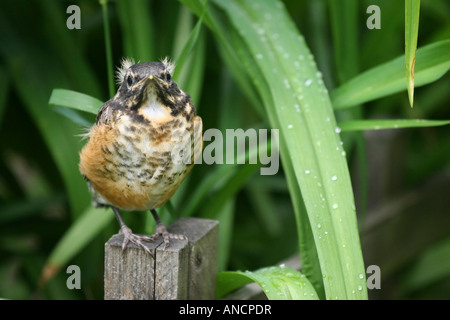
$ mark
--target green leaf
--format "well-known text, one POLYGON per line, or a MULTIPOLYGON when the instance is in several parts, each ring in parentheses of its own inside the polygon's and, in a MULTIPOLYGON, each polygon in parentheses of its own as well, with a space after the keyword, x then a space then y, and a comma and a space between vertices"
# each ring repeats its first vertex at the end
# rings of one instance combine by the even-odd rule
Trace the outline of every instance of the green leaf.
POLYGON ((406 0, 405 3, 405 61, 406 77, 409 101, 412 108, 413 105, 414 87, 414 73, 416 58, 417 41, 418 35, 419 22, 420 4, 420 0, 406 0))
POLYGON ((263 101, 272 126, 280 129, 280 148, 284 167, 287 157, 291 160, 293 171, 289 172, 290 190, 294 189, 293 182, 299 187, 308 216, 303 218, 300 204, 294 205, 296 209, 299 237, 305 230, 300 222, 309 221, 317 250, 327 299, 366 298, 365 274, 358 234, 353 196, 348 169, 345 159, 341 154, 342 150, 331 105, 320 74, 317 69, 310 51, 285 10, 283 4, 278 1, 247 1, 213 1, 225 11, 234 29, 238 31, 243 43, 236 41, 232 46, 240 55, 242 64, 240 68, 246 70, 257 88, 263 101))
POLYGON ((151 13, 151 2, 147 1, 133 1, 121 0, 117 2, 117 13, 121 27, 121 32, 123 39, 124 56, 131 57, 137 61, 152 61, 155 56, 155 50, 154 46, 155 42, 153 21, 151 13))
POLYGON ((411 119, 381 120, 378 119, 374 120, 357 120, 345 122, 340 122, 339 126, 342 131, 372 130, 387 129, 409 128, 416 127, 420 127, 439 126, 446 125, 450 124, 450 120, 433 120, 411 119))
POLYGON ((106 56, 107 77, 109 93, 109 96, 113 96, 115 91, 114 78, 114 72, 113 61, 111 41, 111 37, 109 25, 108 6, 108 0, 99 0, 102 7, 103 18, 104 30, 105 48, 106 56))
POLYGON ((172 57, 175 57, 176 65, 174 74, 174 78, 179 86, 190 95, 198 113, 199 109, 200 92, 203 86, 203 77, 205 65, 205 35, 201 28, 206 10, 206 5, 201 16, 198 20, 193 29, 192 26, 194 18, 192 13, 187 7, 183 6, 180 9, 175 37, 173 42, 172 57))
POLYGON ((450 273, 450 239, 448 238, 431 246, 414 261, 410 262, 410 266, 400 277, 400 282, 403 290, 407 292, 412 291, 419 290, 439 281, 449 277, 450 273))
POLYGON ((49 102, 50 105, 62 106, 94 114, 97 114, 98 110, 103 104, 103 102, 95 98, 85 94, 70 90, 64 89, 53 89, 49 102))
POLYGON ((174 72, 173 78, 176 79, 180 73, 181 69, 184 65, 186 61, 193 49, 198 40, 201 28, 205 14, 208 2, 207 0, 206 2, 203 11, 203 12, 192 31, 188 39, 181 52, 177 58, 176 61, 177 63, 176 68, 174 72))
MULTIPOLYGON (((406 89, 404 65, 405 57, 402 56, 366 71, 353 78, 333 91, 331 97, 334 109, 341 109, 350 107, 396 93, 406 89)), ((447 72, 450 67, 450 40, 445 40, 422 47, 417 50, 415 69, 415 87, 430 83, 440 78, 447 72)))
POLYGON ((100 231, 104 229, 107 224, 115 217, 111 212, 104 209, 100 209, 90 206, 82 214, 69 228, 53 250, 48 259, 44 267, 40 281, 45 282, 58 272, 60 268, 64 265, 84 248, 100 231))
POLYGON ((228 293, 248 283, 257 282, 263 290, 268 299, 273 300, 317 300, 318 296, 313 287, 306 277, 298 271, 287 267, 273 267, 263 268, 253 272, 248 271, 244 272, 239 271, 233 272, 222 272, 218 274, 218 290, 217 295, 219 298, 228 293))

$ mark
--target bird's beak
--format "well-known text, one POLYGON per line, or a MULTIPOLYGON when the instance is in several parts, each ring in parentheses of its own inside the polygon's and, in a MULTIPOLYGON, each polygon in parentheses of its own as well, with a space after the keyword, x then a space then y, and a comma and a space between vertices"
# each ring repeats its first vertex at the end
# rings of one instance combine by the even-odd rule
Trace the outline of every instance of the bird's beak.
POLYGON ((145 84, 148 84, 152 82, 160 86, 161 84, 162 86, 163 82, 160 78, 154 76, 150 76, 142 80, 143 82, 144 80, 145 84))
POLYGON ((147 86, 151 84, 151 83, 156 84, 157 87, 161 87, 163 84, 163 80, 159 79, 159 78, 152 75, 148 77, 141 80, 139 84, 142 84, 143 86, 147 86))

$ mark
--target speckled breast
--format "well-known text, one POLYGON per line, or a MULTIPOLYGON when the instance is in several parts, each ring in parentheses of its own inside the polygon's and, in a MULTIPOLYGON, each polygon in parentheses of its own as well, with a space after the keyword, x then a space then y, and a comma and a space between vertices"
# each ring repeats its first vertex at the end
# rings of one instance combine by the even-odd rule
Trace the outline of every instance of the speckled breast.
POLYGON ((100 202, 104 202, 126 210, 143 210, 156 208, 163 205, 173 194, 192 168, 194 160, 194 123, 189 122, 182 118, 174 118, 168 122, 154 123, 131 121, 130 115, 122 114, 112 126, 102 126, 92 129, 90 136, 90 143, 83 149, 85 162, 80 164, 80 169, 89 181, 93 190, 98 194, 96 198, 100 202), (92 157, 97 160, 89 161, 92 157))

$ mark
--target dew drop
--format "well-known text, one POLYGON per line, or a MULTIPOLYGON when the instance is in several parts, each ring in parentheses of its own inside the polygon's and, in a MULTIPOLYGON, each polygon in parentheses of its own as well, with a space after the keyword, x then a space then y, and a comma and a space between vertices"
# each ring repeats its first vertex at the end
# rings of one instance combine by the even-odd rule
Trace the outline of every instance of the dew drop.
POLYGON ((340 127, 336 127, 335 130, 336 133, 340 133, 341 132, 341 128, 340 127))
POLYGON ((293 127, 293 125, 292 124, 288 124, 287 128, 290 129, 294 128, 293 127))
POLYGON ((318 224, 317 227, 319 230, 321 228, 321 224, 318 224))
POLYGON ((337 176, 335 175, 331 177, 332 182, 333 181, 336 181, 337 180, 337 176))
POLYGON ((312 84, 312 80, 311 79, 307 79, 304 83, 305 86, 308 87, 312 84))
POLYGON ((305 170, 305 174, 310 174, 310 170, 305 170))
POLYGON ((333 210, 334 209, 337 209, 338 207, 338 203, 337 205, 336 203, 332 205, 333 210))
POLYGON ((364 275, 363 274, 359 274, 359 279, 364 279, 364 275))
POLYGON ((291 88, 289 87, 291 87, 288 79, 284 79, 284 83, 286 88, 289 89, 291 88))

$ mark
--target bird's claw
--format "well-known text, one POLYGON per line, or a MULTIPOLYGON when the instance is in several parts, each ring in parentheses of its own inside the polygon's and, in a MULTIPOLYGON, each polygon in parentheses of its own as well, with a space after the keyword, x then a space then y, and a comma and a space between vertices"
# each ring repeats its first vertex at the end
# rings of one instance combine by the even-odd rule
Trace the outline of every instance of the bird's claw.
POLYGON ((131 229, 124 225, 125 226, 122 226, 119 232, 121 234, 125 237, 124 238, 122 245, 122 250, 123 252, 126 248, 129 242, 133 243, 134 244, 140 248, 144 249, 146 253, 150 254, 153 258, 154 257, 149 248, 145 245, 144 245, 143 241, 152 241, 151 237, 142 235, 137 235, 133 233, 131 229))
POLYGON ((183 235, 179 234, 177 234, 169 233, 166 228, 163 224, 158 224, 153 235, 149 237, 151 240, 155 240, 160 237, 162 237, 164 242, 164 250, 168 247, 170 243, 170 239, 185 240, 187 240, 187 237, 183 235))
POLYGON ((153 235, 149 236, 143 235, 137 235, 133 233, 131 229, 124 225, 120 230, 119 233, 123 235, 124 239, 122 245, 122 251, 125 250, 129 242, 133 243, 140 248, 144 249, 146 253, 147 253, 154 257, 150 250, 143 242, 150 242, 162 237, 164 244, 164 250, 168 247, 170 243, 170 239, 187 240, 186 236, 178 234, 169 233, 166 228, 163 224, 158 224, 153 235))

